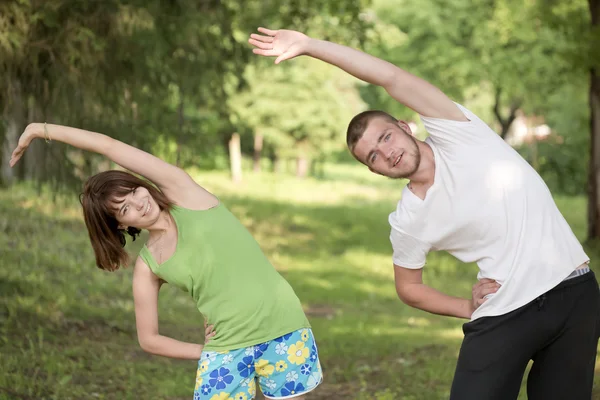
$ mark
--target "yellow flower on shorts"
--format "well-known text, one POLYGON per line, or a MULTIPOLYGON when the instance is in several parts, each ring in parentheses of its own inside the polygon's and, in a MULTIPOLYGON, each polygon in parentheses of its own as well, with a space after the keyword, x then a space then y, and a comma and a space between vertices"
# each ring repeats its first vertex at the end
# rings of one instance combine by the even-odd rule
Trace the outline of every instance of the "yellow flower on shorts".
POLYGON ((286 370, 287 368, 287 364, 285 361, 281 360, 277 362, 275 366, 277 372, 282 372, 286 370))
POLYGON ((256 393, 256 386, 255 381, 253 378, 248 384, 248 391, 251 396, 254 396, 256 393))
POLYGON ((198 373, 196 378, 196 382, 195 389, 197 392, 198 390, 202 384, 203 380, 199 373, 198 373))
POLYGON ((230 394, 225 392, 221 392, 221 393, 213 395, 210 400, 231 400, 230 394))
POLYGON ((301 334, 301 337, 302 341, 306 342, 309 338, 309 334, 307 329, 304 329, 301 334))
POLYGON ((203 373, 207 372, 209 368, 209 361, 204 361, 200 364, 199 369, 201 373, 203 373))
POLYGON ((267 360, 261 359, 255 365, 255 369, 257 374, 264 377, 267 377, 273 374, 275 367, 268 362, 267 360))
POLYGON ((292 364, 301 365, 305 362, 309 355, 309 349, 305 346, 305 342, 299 341, 294 344, 290 345, 288 351, 288 359, 292 364))
POLYGON ((240 393, 235 394, 233 398, 235 400, 247 400, 247 396, 244 392, 240 392, 240 393))

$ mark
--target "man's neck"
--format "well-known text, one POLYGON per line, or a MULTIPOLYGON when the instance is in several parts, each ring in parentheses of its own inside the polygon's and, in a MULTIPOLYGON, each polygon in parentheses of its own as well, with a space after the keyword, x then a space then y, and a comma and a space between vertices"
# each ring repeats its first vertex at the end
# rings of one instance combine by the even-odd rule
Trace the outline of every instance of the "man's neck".
POLYGON ((429 188, 434 183, 435 171, 435 159, 433 151, 429 145, 422 141, 417 141, 417 143, 421 156, 419 167, 416 172, 409 177, 410 184, 410 188, 417 187, 429 188))

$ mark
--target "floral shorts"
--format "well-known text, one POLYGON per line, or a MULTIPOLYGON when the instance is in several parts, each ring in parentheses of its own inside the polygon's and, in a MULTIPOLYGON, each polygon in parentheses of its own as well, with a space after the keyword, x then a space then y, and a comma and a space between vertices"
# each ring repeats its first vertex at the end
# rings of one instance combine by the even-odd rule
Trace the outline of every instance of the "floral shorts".
POLYGON ((322 373, 317 348, 311 329, 303 328, 267 342, 246 348, 221 352, 215 351, 206 351, 202 353, 197 372, 194 400, 246 400, 255 398, 257 382, 265 398, 276 399, 283 399, 296 397, 313 390, 322 380, 322 373))

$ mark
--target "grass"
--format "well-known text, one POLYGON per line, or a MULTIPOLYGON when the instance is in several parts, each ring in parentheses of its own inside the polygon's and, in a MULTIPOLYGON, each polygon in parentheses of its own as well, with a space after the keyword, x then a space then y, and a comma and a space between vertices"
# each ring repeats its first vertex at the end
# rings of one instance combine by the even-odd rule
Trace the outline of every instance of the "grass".
MULTIPOLYGON (((326 381, 308 399, 447 399, 462 336, 461 320, 430 315, 402 304, 395 295, 387 218, 399 198, 402 183, 377 177, 358 167, 328 166, 325 179, 299 179, 285 175, 246 173, 243 183, 234 186, 223 172, 193 173, 199 183, 219 196, 255 236, 275 266, 295 288, 312 323, 319 346, 326 381)), ((192 399, 196 364, 191 361, 172 360, 145 354, 137 344, 131 289, 131 269, 110 273, 97 270, 75 196, 50 201, 50 193, 38 194, 24 185, 0 191, 0 370, 0 399, 192 399)), ((160 295, 160 332, 182 340, 202 342, 202 321, 188 295, 166 285, 160 295)), ((477 272, 475 265, 462 265, 447 254, 431 254, 424 274, 426 283, 450 294, 468 297, 477 272)), ((557 198, 557 203, 579 238, 585 237, 585 198, 557 198)), ((600 250, 587 246, 588 254, 596 260, 600 250)), ((139 241, 130 245, 132 254, 140 247, 139 241)), ((600 399, 600 388, 597 383, 595 398, 600 399)))

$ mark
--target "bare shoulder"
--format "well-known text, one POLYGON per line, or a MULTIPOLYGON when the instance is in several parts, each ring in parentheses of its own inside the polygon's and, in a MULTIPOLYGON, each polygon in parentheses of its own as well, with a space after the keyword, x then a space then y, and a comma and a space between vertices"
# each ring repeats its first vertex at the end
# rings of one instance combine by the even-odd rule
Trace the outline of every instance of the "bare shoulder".
POLYGON ((135 263, 134 270, 133 274, 134 284, 138 281, 146 281, 150 280, 154 281, 154 280, 158 281, 160 279, 152 271, 150 267, 146 263, 141 256, 138 256, 135 263))
POLYGON ((188 174, 185 172, 185 177, 178 180, 177 184, 163 189, 164 194, 177 205, 192 210, 205 210, 216 206, 219 202, 217 197, 205 188, 200 185, 188 174))

